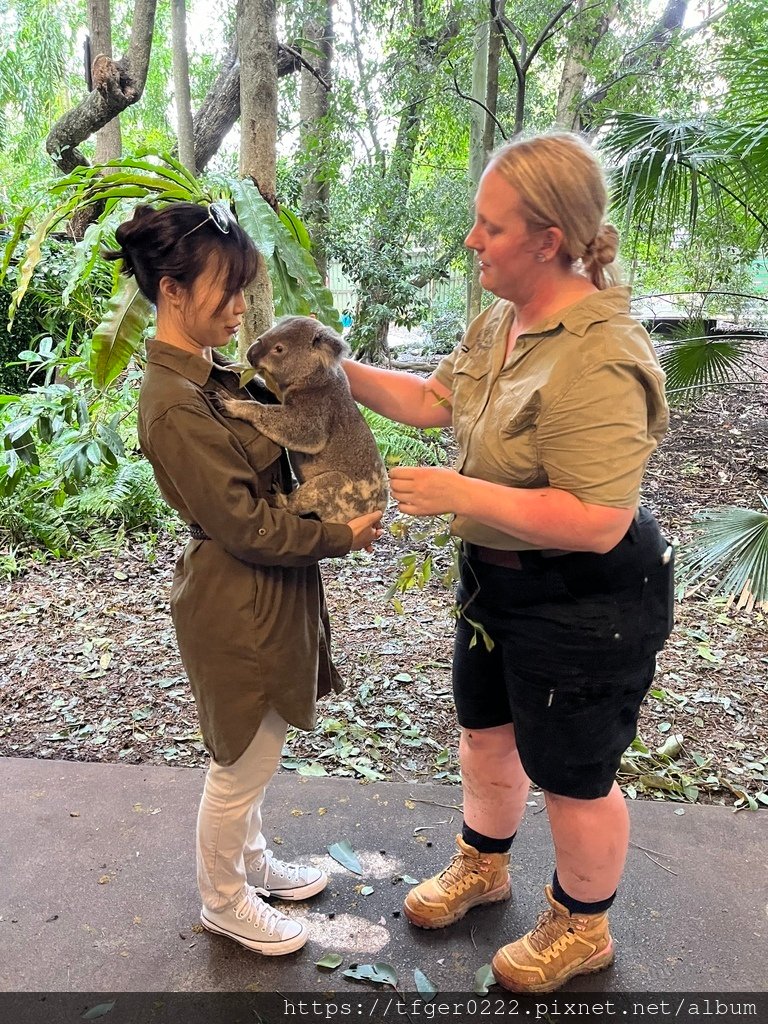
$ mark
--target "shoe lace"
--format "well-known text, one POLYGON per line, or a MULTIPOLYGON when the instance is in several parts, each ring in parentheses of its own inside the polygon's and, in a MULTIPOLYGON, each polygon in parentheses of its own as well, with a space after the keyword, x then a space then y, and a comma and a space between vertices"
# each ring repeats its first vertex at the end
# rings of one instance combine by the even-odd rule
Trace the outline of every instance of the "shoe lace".
POLYGON ((248 886, 242 899, 235 909, 235 914, 237 918, 264 930, 267 934, 274 934, 278 925, 285 919, 285 915, 273 908, 262 900, 254 887, 248 886))
POLYGON ((529 936, 530 945, 539 953, 543 953, 548 947, 552 947, 553 954, 561 952, 575 941, 575 934, 570 924, 566 924, 562 916, 551 909, 547 909, 540 914, 534 927, 529 936))
POLYGON ((266 862, 265 879, 266 885, 270 874, 278 874, 290 882, 300 882, 302 869, 300 865, 284 862, 274 857, 271 850, 266 850, 264 856, 266 862))
POLYGON ((450 863, 440 874, 440 882, 446 887, 455 886, 461 891, 470 887, 474 876, 486 870, 490 862, 483 858, 476 859, 467 857, 462 851, 454 855, 450 863))

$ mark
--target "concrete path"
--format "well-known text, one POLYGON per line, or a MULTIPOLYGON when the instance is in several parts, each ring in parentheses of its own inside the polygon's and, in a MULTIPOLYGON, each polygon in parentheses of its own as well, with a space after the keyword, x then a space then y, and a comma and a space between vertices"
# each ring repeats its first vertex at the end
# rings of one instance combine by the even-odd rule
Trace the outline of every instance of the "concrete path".
MULTIPOLYGON (((542 886, 551 877, 552 855, 543 801, 531 807, 513 849, 513 900, 476 910, 451 929, 431 932, 411 928, 399 911, 407 886, 399 876, 427 877, 448 861, 461 820, 458 788, 422 784, 362 784, 347 780, 279 775, 268 792, 264 831, 278 856, 310 859, 332 875, 328 889, 310 902, 283 908, 307 921, 312 940, 300 953, 278 958, 259 957, 227 939, 199 931, 193 843, 196 812, 203 779, 202 770, 0 758, 2 881, 0 892, 0 992, 360 992, 362 986, 341 973, 352 963, 388 962, 397 972, 402 990, 414 992, 413 971, 420 968, 441 992, 472 992, 476 969, 489 962, 497 947, 528 929, 543 906, 542 886), (356 849, 365 874, 358 878, 326 855, 327 846, 345 838, 356 849), (345 963, 331 975, 314 965, 327 952, 339 952, 345 963)), ((730 808, 639 801, 631 805, 633 844, 620 900, 611 917, 618 953, 615 966, 601 975, 573 980, 570 992, 766 992, 768 986, 768 812, 734 814, 730 808)))

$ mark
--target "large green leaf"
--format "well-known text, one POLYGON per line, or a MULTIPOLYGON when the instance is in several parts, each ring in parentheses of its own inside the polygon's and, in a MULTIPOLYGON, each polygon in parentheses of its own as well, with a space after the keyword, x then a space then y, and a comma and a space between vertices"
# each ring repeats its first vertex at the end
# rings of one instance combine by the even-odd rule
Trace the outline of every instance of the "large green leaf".
POLYGON ((706 334, 704 322, 691 321, 681 325, 677 331, 661 340, 659 344, 659 361, 666 374, 666 390, 668 395, 680 398, 690 397, 703 390, 750 378, 749 362, 752 355, 752 340, 745 337, 706 334))
POLYGON ((768 601, 768 497, 761 496, 764 510, 725 507, 701 512, 694 519, 697 529, 696 537, 682 548, 679 566, 681 575, 691 582, 712 576, 717 579, 716 591, 723 594, 740 594, 747 586, 758 602, 768 601))
POLYGON ((91 347, 90 369, 97 387, 106 387, 126 368, 132 356, 138 349, 145 329, 152 315, 152 306, 139 290, 135 280, 121 277, 116 291, 110 299, 105 317, 93 335, 91 347))
POLYGON ((246 179, 232 184, 232 192, 239 221, 267 261, 269 275, 273 286, 275 310, 277 315, 314 315, 323 323, 340 332, 342 327, 332 294, 323 281, 311 255, 298 239, 302 235, 297 230, 298 219, 292 214, 291 227, 287 226, 263 198, 251 181, 246 179))

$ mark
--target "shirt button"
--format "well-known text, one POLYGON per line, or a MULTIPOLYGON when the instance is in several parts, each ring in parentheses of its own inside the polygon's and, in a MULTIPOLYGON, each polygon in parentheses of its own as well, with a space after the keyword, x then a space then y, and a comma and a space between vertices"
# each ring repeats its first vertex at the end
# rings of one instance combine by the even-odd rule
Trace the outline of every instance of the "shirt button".
POLYGON ((262 528, 261 527, 258 531, 259 535, 262 536, 266 535, 266 529, 262 528))

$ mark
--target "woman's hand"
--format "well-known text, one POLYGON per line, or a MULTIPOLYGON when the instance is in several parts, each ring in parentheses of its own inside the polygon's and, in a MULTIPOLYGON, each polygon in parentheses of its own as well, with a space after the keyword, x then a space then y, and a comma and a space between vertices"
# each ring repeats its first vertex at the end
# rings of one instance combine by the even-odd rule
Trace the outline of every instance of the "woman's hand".
POLYGON ((389 475, 392 494, 398 502, 400 511, 413 516, 431 516, 457 512, 465 478, 454 470, 443 468, 396 467, 390 470, 389 475))
POLYGON ((351 528, 353 536, 351 550, 361 550, 372 551, 372 545, 381 535, 383 531, 379 524, 382 517, 382 511, 377 511, 349 521, 347 525, 351 528))

